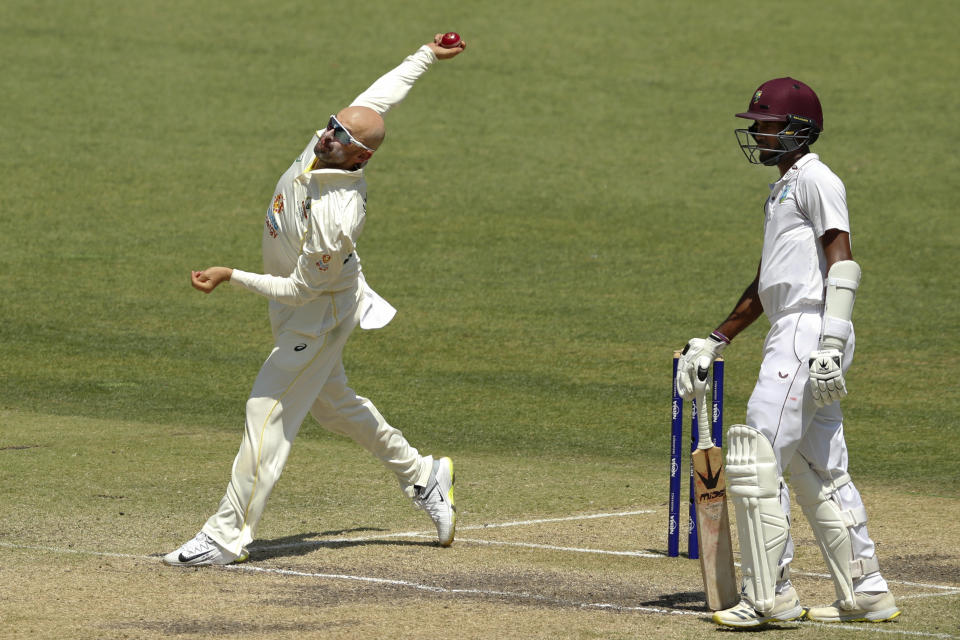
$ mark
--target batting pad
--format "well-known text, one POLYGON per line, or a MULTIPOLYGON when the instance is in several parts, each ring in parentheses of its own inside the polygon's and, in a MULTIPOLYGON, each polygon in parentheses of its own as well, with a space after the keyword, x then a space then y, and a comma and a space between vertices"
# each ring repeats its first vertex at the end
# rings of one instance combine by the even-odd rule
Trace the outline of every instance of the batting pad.
POLYGON ((733 425, 728 432, 728 448, 726 458, 728 493, 735 508, 745 592, 748 599, 760 613, 772 611, 775 605, 778 564, 788 539, 789 523, 780 505, 779 490, 781 479, 774 451, 770 442, 760 431, 745 425, 733 425))
POLYGON ((855 608, 854 580, 879 569, 875 554, 870 561, 854 561, 850 529, 867 521, 865 509, 843 510, 836 495, 836 490, 851 481, 847 475, 837 481, 825 482, 817 472, 813 470, 801 455, 795 455, 790 466, 791 481, 799 503, 812 528, 819 547, 832 575, 837 596, 841 608, 850 609, 855 608))

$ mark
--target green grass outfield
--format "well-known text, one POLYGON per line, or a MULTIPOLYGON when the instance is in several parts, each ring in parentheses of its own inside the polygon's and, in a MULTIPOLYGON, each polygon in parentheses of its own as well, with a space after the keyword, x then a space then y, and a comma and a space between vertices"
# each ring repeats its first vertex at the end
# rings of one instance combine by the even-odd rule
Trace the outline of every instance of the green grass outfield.
MULTIPOLYGON (((789 74, 814 86, 824 104, 826 132, 814 148, 847 185, 855 257, 865 272, 855 312, 858 349, 845 408, 854 479, 901 488, 906 510, 910 495, 955 497, 960 467, 960 378, 957 261, 960 251, 954 122, 960 61, 954 35, 960 4, 950 1, 809 2, 800 6, 733 2, 365 2, 361 3, 5 0, 0 7, 0 140, 0 418, 0 448, 68 441, 74 428, 103 424, 136 464, 115 464, 112 440, 83 449, 184 531, 216 505, 235 449, 185 448, 180 437, 239 442, 244 399, 271 344, 263 299, 228 288, 206 297, 189 288, 188 271, 219 263, 259 271, 261 222, 275 183, 319 124, 438 31, 457 29, 469 44, 462 57, 436 65, 387 118, 388 139, 368 168, 369 210, 360 248, 368 281, 400 311, 387 329, 354 334, 344 356, 350 382, 423 450, 486 461, 479 473, 504 474, 518 458, 541 469, 545 486, 566 474, 565 459, 588 468, 636 469, 633 483, 666 488, 671 351, 719 324, 755 273, 761 244, 762 199, 776 172, 747 164, 732 133, 757 84, 789 74), (207 502, 181 515, 169 492, 201 490, 207 502)), ((44 521, 91 492, 74 495, 66 457, 29 462, 32 449, 0 449, 0 479, 9 489, 1 499, 44 521), (48 497, 31 504, 29 490, 48 497)), ((726 423, 742 421, 768 323, 762 319, 727 350, 726 423)), ((585 509, 576 500, 525 489, 493 508, 504 517, 585 509)), ((341 444, 308 420, 299 438, 341 444)), ((630 494, 618 485, 609 505, 630 494)))

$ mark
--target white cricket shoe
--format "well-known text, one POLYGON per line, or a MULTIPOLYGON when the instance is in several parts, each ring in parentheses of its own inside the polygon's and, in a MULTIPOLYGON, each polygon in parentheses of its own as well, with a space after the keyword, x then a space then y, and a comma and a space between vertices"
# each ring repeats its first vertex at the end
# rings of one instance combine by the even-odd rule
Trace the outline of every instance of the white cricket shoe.
POLYGON ((436 525, 440 546, 451 546, 454 539, 457 515, 454 500, 454 486, 455 478, 452 460, 446 456, 434 461, 432 470, 426 487, 417 486, 414 501, 415 505, 425 510, 436 525))
POLYGON ((210 565, 226 565, 237 559, 236 555, 222 548, 202 531, 193 538, 176 550, 165 555, 162 560, 167 565, 184 567, 210 565))
POLYGON ((838 601, 829 606, 811 608, 806 615, 809 620, 820 622, 879 622, 892 620, 901 614, 891 593, 889 591, 875 594, 854 593, 856 605, 855 609, 844 609, 840 607, 838 601))
POLYGON ((761 613, 756 610, 750 602, 744 599, 737 605, 728 609, 715 612, 712 619, 716 624, 733 627, 742 628, 757 627, 772 622, 784 622, 804 617, 805 610, 800 604, 795 589, 791 586, 776 596, 773 611, 761 613))

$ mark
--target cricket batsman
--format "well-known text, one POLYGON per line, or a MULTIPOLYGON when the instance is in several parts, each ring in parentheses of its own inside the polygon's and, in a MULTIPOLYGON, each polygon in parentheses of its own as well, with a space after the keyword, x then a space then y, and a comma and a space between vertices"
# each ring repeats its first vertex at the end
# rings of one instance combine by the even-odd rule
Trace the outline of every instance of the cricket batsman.
MULTIPOLYGON (((193 539, 163 557, 163 562, 174 566, 221 565, 245 559, 266 502, 286 463, 293 441, 308 412, 326 429, 350 437, 377 457, 398 479, 404 493, 428 513, 435 524, 441 546, 450 546, 455 536, 454 471, 451 459, 421 455, 379 412, 373 404, 348 387, 342 359, 343 346, 356 325, 366 330, 384 327, 396 311, 367 285, 356 245, 365 224, 367 193, 364 169, 385 138, 384 114, 404 99, 415 82, 438 60, 454 58, 464 50, 465 43, 443 48, 440 34, 372 84, 347 107, 328 117, 280 179, 267 208, 263 225, 262 244, 264 274, 217 266, 191 272, 191 286, 208 294, 224 281, 266 297, 275 344, 257 376, 246 405, 245 430, 225 494, 217 510, 193 539)), ((350 478, 327 477, 321 483, 332 491, 350 478)))
POLYGON ((840 400, 848 394, 844 377, 852 362, 855 344, 852 313, 862 269, 852 256, 846 194, 842 181, 810 149, 825 128, 821 104, 815 92, 804 83, 786 76, 765 82, 753 93, 747 110, 735 116, 753 121, 752 127, 736 130, 739 145, 750 163, 777 167, 780 175, 765 198, 762 254, 757 273, 727 318, 707 338, 688 341, 678 366, 677 389, 686 399, 694 396, 695 366, 700 358, 716 359, 732 339, 764 313, 770 322, 758 378, 747 407, 746 424, 731 426, 727 438, 726 468, 729 497, 735 508, 743 574, 742 601, 734 607, 714 613, 714 623, 732 627, 755 627, 771 622, 803 618, 821 622, 887 621, 901 614, 881 572, 874 545, 867 531, 867 516, 863 501, 848 472, 848 457, 840 400), (837 599, 832 605, 804 609, 791 582, 788 569, 795 552, 789 529, 790 495, 782 477, 787 469, 798 501, 812 528, 834 584, 837 599))

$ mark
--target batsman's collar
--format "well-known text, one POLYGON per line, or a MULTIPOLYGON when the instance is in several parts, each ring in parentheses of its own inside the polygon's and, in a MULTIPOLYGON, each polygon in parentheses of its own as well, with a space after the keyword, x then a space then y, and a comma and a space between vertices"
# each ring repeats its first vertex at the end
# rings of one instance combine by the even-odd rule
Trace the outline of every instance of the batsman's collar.
POLYGON ((810 152, 806 154, 796 161, 784 175, 776 182, 769 185, 771 189, 782 183, 791 180, 802 167, 811 162, 819 159, 818 154, 810 152))
POLYGON ((786 173, 784 176, 785 177, 793 172, 797 171, 802 167, 812 161, 819 159, 819 156, 815 153, 810 152, 806 154, 796 161, 786 173))

